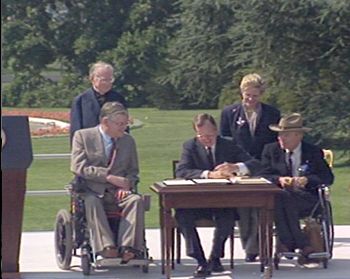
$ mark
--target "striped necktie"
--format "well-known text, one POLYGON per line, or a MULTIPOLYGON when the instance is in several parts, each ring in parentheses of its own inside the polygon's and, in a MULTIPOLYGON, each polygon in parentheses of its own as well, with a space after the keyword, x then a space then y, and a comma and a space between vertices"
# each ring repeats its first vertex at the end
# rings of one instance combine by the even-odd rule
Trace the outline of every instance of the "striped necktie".
POLYGON ((293 152, 287 152, 288 166, 288 175, 292 177, 293 175, 293 163, 292 158, 293 152))
POLYGON ((116 140, 113 138, 111 138, 111 140, 109 144, 109 152, 108 161, 108 165, 110 165, 113 160, 114 162, 116 150, 116 140))

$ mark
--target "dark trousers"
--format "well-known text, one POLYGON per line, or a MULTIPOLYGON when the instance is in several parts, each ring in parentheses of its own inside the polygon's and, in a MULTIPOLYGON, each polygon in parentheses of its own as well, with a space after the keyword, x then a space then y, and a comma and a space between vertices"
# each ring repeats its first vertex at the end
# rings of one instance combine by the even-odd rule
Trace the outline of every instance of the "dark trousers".
POLYGON ((204 264, 206 260, 205 256, 195 224, 196 220, 203 219, 213 220, 215 223, 215 228, 212 249, 210 256, 210 258, 219 258, 224 256, 224 245, 227 238, 232 232, 236 218, 236 210, 231 208, 227 209, 177 209, 175 216, 186 243, 186 249, 187 255, 196 259, 199 264, 204 264))
POLYGON ((292 190, 286 189, 276 196, 275 203, 275 223, 279 240, 285 245, 290 248, 294 249, 299 248, 301 249, 310 244, 307 238, 303 233, 300 227, 300 223, 299 219, 306 216, 311 213, 312 210, 319 198, 314 194, 303 190, 292 190))

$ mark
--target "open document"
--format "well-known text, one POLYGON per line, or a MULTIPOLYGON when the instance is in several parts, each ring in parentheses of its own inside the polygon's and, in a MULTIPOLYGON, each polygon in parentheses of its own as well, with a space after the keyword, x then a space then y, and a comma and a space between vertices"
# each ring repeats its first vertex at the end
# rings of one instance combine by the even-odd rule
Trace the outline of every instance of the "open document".
POLYGON ((271 184, 272 182, 262 177, 235 177, 230 179, 231 183, 237 184, 235 183, 242 184, 271 184))
POLYGON ((169 186, 175 186, 188 185, 192 185, 196 184, 191 180, 181 179, 170 179, 168 180, 164 180, 163 183, 164 185, 169 186))

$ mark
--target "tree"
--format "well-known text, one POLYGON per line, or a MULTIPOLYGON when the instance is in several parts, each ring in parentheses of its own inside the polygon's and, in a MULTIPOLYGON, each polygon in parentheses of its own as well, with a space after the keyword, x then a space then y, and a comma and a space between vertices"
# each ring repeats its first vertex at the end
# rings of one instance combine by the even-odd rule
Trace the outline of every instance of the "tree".
MULTIPOLYGON (((87 75, 90 64, 102 59, 116 64, 119 75, 117 85, 124 92, 131 103, 136 105, 147 104, 147 92, 144 91, 157 68, 158 62, 161 58, 168 31, 167 27, 162 27, 163 23, 172 11, 171 1, 131 0, 116 1, 60 0, 26 1, 22 0, 14 1, 2 1, 3 10, 2 17, 4 33, 3 54, 5 67, 11 69, 15 76, 15 83, 19 75, 31 76, 38 81, 37 92, 41 85, 49 86, 42 73, 54 62, 60 65, 62 72, 68 76, 78 75, 78 83, 87 75)), ((32 92, 19 92, 20 98, 11 98, 20 101, 24 93, 38 95, 34 87, 32 92)), ((72 91, 69 97, 70 100, 80 92, 72 91)), ((36 98, 31 98, 33 107, 40 104, 35 102, 36 98)), ((56 88, 60 83, 49 83, 56 88)), ((67 92, 68 88, 64 87, 60 89, 67 92)), ((62 87, 68 83, 61 83, 62 87)), ((81 83, 76 86, 80 88, 81 83)))
POLYGON ((229 82, 235 69, 229 65, 227 68, 227 57, 226 52, 231 44, 230 40, 227 36, 227 31, 236 21, 233 1, 191 0, 183 0, 178 2, 180 3, 180 13, 173 17, 169 22, 174 25, 180 26, 174 37, 169 43, 168 52, 168 69, 160 79, 162 83, 174 86, 175 90, 180 92, 182 105, 189 107, 216 107, 220 93, 225 84, 229 82))
POLYGON ((313 1, 309 0, 293 1, 273 0, 259 1, 245 1, 245 5, 237 17, 240 23, 239 31, 235 26, 230 32, 232 37, 231 57, 234 57, 235 65, 241 68, 260 68, 273 82, 272 94, 283 112, 297 111, 303 114, 308 122, 315 128, 312 134, 315 140, 325 144, 336 136, 345 139, 338 142, 344 149, 349 143, 350 133, 348 127, 350 127, 349 107, 350 101, 350 82, 349 78, 350 66, 350 50, 347 46, 350 42, 350 31, 349 27, 350 5, 349 1, 313 1))

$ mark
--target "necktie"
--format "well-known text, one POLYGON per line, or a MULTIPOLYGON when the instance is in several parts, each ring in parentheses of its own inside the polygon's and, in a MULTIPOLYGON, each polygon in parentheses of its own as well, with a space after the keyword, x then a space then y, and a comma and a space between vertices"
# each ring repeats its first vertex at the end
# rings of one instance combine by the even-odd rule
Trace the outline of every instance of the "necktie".
POLYGON ((110 146, 109 148, 108 165, 113 164, 111 163, 115 160, 116 150, 116 142, 114 138, 111 138, 111 141, 109 145, 110 146))
POLYGON ((207 155, 210 168, 210 170, 213 170, 214 168, 214 159, 211 147, 208 147, 207 150, 207 155))
POLYGON ((293 152, 289 152, 287 153, 288 163, 288 174, 289 176, 293 176, 293 163, 292 158, 293 152))

